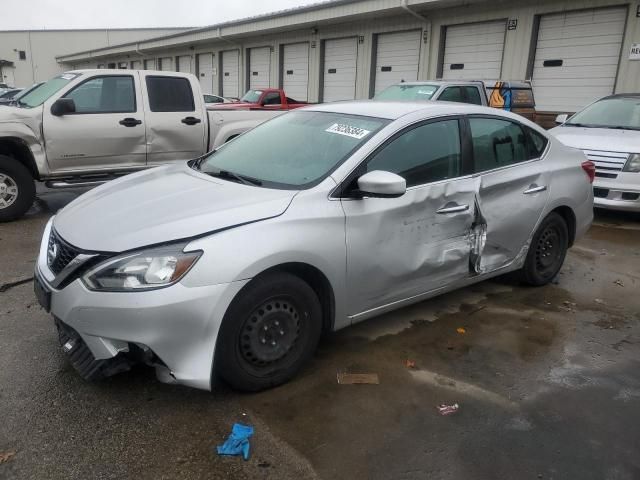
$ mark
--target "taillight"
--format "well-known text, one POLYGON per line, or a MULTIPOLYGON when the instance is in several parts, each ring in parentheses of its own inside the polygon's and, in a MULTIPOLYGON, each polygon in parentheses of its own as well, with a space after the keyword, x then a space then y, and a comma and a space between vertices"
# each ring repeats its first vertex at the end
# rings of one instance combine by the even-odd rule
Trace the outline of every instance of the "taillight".
POLYGON ((594 182, 596 170, 594 162, 590 161, 584 161, 581 166, 586 173, 589 179, 590 184, 594 182))

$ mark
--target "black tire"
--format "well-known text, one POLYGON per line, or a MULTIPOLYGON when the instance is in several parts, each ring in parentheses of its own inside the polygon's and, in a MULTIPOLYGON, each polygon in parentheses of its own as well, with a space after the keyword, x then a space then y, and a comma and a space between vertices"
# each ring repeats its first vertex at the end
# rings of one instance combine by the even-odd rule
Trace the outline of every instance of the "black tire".
POLYGON ((14 158, 4 155, 0 155, 0 222, 9 222, 17 219, 24 215, 32 205, 35 198, 35 183, 28 169, 14 158), (10 194, 14 187, 18 190, 16 194, 10 194))
POLYGON ((534 235, 523 267, 518 273, 521 281, 532 286, 542 286, 548 284, 559 272, 564 262, 569 242, 568 226, 562 216, 552 211, 541 223, 534 235))
POLYGON ((283 272, 274 272, 256 278, 244 288, 231 304, 224 317, 218 337, 215 364, 216 374, 237 390, 250 392, 263 390, 284 383, 292 378, 314 354, 321 334, 321 308, 319 300, 313 289, 299 277, 283 272))

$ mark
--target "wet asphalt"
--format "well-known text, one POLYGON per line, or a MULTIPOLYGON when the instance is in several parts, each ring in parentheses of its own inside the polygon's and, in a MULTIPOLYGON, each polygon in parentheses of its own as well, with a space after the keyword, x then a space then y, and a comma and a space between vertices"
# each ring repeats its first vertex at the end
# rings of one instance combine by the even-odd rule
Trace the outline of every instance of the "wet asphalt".
POLYGON ((483 283, 353 326, 326 338, 310 365, 292 383, 254 395, 239 394, 220 384, 213 393, 157 383, 154 372, 146 366, 92 385, 80 379, 61 353, 52 320, 37 304, 29 281, 43 228, 48 218, 82 191, 43 191, 25 219, 0 226, 0 479, 109 479, 114 478, 255 479, 581 479, 628 480, 640 478, 640 222, 639 215, 598 212, 592 230, 571 249, 562 272, 553 284, 540 288, 525 288, 506 277, 483 283), (216 456, 213 448, 224 440, 234 422, 250 423, 256 428, 250 461, 216 456), (378 373, 380 385, 337 385, 336 372, 378 373), (459 411, 450 417, 437 414, 436 405, 458 403, 459 411), (7 451, 16 454, 2 463, 7 451))

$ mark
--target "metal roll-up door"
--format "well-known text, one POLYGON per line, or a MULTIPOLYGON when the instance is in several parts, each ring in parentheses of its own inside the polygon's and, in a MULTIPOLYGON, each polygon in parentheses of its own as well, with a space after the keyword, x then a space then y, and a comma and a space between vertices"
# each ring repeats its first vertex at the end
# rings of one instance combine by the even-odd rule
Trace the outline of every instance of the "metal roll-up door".
POLYGON ((302 101, 308 101, 309 61, 309 43, 292 44, 284 45, 282 49, 283 56, 282 63, 282 87, 288 97, 302 101))
POLYGON ((261 47, 259 48, 253 48, 249 49, 249 59, 248 84, 250 89, 261 88, 266 88, 270 87, 271 50, 271 47, 261 47))
POLYGON ((173 57, 163 57, 159 59, 160 70, 165 71, 174 71, 173 61, 173 57))
POLYGON ((211 53, 203 53, 198 55, 198 61, 199 79, 202 91, 206 94, 213 94, 213 77, 214 73, 213 54, 211 53))
POLYGON ((378 93, 391 85, 404 81, 414 81, 418 79, 418 73, 420 53, 421 37, 421 32, 417 30, 413 31, 390 33, 386 33, 377 35, 376 47, 376 58, 374 88, 374 93, 378 93))
POLYGON ((154 59, 146 59, 143 61, 144 69, 147 70, 155 70, 156 68, 156 60, 154 59))
POLYGON ((140 60, 133 60, 135 61, 131 61, 131 69, 138 70, 142 69, 142 61, 140 60))
POLYGON ((192 58, 189 54, 184 56, 178 56, 178 70, 179 72, 188 73, 194 73, 192 58))
POLYGON ((442 67, 442 78, 446 80, 496 80, 501 78, 502 63, 506 28, 505 20, 448 26, 445 30, 445 46, 442 67))
POLYGON ((540 21, 532 77, 537 111, 562 112, 575 112, 596 99, 611 94, 614 90, 627 12, 626 7, 614 8, 594 9, 545 15, 541 16, 540 21))
POLYGON ((357 53, 357 38, 351 38, 325 40, 324 47, 323 82, 322 100, 326 102, 355 99, 356 93, 357 53))
POLYGON ((229 97, 240 97, 239 86, 239 50, 233 50, 231 51, 225 51, 221 53, 222 57, 222 96, 229 97))

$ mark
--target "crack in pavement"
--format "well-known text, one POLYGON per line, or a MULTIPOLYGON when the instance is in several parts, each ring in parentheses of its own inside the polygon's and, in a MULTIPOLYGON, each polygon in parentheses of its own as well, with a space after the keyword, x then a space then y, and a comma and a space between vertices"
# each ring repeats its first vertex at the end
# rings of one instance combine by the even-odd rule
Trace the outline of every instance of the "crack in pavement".
POLYGON ((3 293, 17 286, 19 286, 33 281, 33 276, 28 278, 22 279, 12 282, 7 283, 0 285, 0 293, 3 293))

